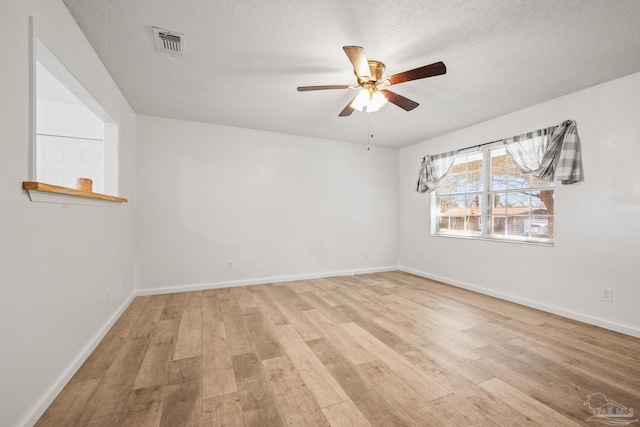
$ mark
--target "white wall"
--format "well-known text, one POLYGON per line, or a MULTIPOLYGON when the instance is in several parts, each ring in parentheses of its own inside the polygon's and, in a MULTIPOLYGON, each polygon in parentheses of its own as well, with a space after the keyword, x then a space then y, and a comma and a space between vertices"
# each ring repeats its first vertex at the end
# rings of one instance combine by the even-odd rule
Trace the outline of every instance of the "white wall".
POLYGON ((250 283, 306 277, 397 266, 398 150, 375 147, 370 151, 363 145, 223 126, 138 115, 137 209, 138 253, 137 287, 142 290, 155 289, 159 290, 182 286, 250 283), (226 269, 226 260, 233 260, 234 270, 226 269))
POLYGON ((134 263, 135 115, 60 0, 12 0, 1 2, 0 25, 11 37, 11 43, 0 43, 0 129, 2 133, 0 147, 0 425, 33 424, 77 366, 78 359, 134 292, 134 263), (114 208, 80 206, 30 202, 27 193, 21 189, 22 181, 29 180, 29 15, 33 16, 39 35, 78 79, 120 124, 120 195, 130 198, 130 203, 114 208), (110 289, 110 301, 105 304, 104 291, 110 289))
POLYGON ((640 237, 640 106, 640 72, 488 121, 403 149, 400 153, 400 264, 406 270, 530 305, 634 335, 640 336, 640 312, 637 305, 640 300, 640 262, 638 244, 640 237), (422 156, 483 143, 560 123, 566 119, 576 119, 582 142, 586 182, 568 186, 556 185, 556 235, 554 247, 436 237, 430 235, 430 195, 415 193, 418 167, 422 156), (613 288, 613 303, 601 302, 601 287, 613 288))

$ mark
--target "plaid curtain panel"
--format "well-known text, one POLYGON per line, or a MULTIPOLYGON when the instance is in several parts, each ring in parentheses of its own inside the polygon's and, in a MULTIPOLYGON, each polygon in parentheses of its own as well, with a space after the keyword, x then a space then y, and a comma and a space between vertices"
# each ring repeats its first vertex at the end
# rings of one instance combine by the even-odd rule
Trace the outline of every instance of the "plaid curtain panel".
POLYGON ((564 184, 572 184, 577 182, 584 181, 581 152, 581 142, 578 135, 576 121, 568 120, 559 125, 558 129, 565 127, 563 134, 563 141, 559 158, 555 171, 555 177, 564 184))
POLYGON ((557 126, 538 130, 504 140, 503 144, 510 158, 519 168, 524 173, 530 173, 535 176, 550 181, 557 179, 563 184, 572 184, 584 180, 581 153, 581 143, 578 135, 576 122, 572 120, 567 120, 557 126))
POLYGON ((423 193, 428 191, 431 192, 435 190, 440 182, 445 178, 452 166, 458 153, 458 150, 453 151, 432 156, 428 155, 423 158, 419 173, 416 191, 423 193))

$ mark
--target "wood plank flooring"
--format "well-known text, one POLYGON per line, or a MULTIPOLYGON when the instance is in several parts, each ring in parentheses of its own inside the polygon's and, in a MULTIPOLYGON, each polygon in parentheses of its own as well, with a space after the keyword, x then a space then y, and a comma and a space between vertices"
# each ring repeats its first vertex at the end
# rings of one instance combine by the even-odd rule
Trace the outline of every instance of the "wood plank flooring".
POLYGON ((640 340, 401 272, 375 274, 141 297, 136 298, 38 422, 37 426, 442 426, 584 426, 592 411, 583 405, 589 394, 599 393, 629 408, 640 409, 640 340))

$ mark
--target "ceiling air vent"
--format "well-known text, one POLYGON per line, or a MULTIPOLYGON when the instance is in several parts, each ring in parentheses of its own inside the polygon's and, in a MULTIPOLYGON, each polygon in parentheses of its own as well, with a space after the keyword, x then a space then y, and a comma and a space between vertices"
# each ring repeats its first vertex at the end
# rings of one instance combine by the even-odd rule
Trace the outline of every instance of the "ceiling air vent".
POLYGON ((184 34, 155 27, 153 27, 154 35, 158 52, 174 57, 184 57, 184 34))

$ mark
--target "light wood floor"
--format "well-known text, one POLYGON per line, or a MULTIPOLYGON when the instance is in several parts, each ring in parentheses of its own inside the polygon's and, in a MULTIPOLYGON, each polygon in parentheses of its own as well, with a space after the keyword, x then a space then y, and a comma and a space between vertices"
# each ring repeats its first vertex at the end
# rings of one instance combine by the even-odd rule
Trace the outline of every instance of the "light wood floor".
POLYGON ((136 298, 39 421, 38 426, 310 426, 561 426, 584 425, 591 412, 583 404, 589 394, 598 392, 625 406, 640 409, 640 340, 400 272, 385 273, 136 298))

